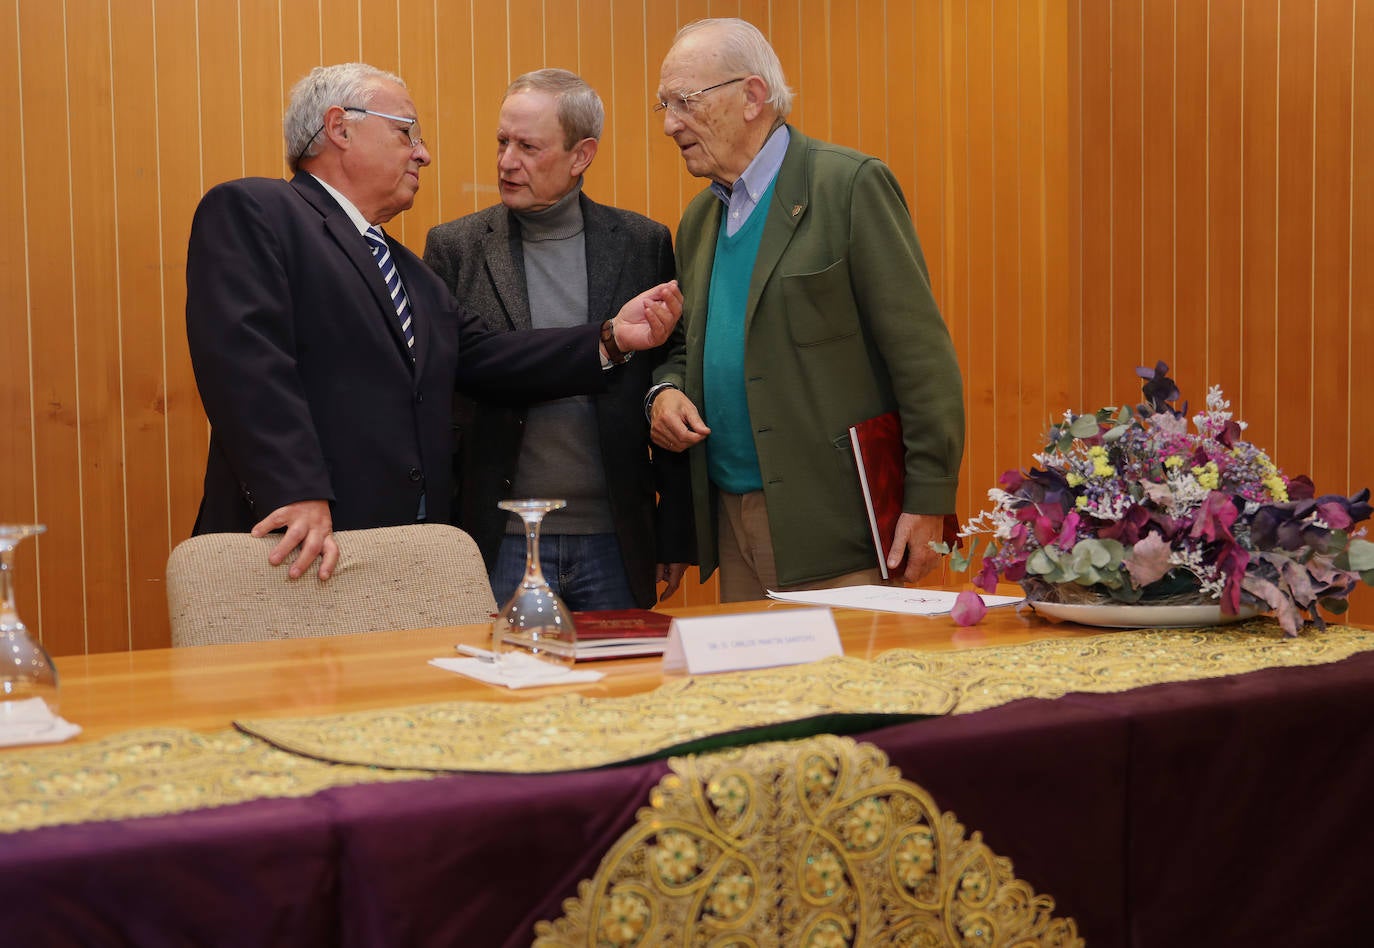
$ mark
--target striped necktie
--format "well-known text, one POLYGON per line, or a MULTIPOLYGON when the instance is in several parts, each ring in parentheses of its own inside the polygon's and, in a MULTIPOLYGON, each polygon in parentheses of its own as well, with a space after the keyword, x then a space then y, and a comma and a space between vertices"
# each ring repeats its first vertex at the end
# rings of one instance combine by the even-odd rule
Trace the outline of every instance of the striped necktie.
POLYGON ((391 257, 388 244, 380 228, 374 225, 368 228, 364 234, 386 284, 408 348, 412 351, 413 358, 414 337, 411 308, 397 269, 391 257))

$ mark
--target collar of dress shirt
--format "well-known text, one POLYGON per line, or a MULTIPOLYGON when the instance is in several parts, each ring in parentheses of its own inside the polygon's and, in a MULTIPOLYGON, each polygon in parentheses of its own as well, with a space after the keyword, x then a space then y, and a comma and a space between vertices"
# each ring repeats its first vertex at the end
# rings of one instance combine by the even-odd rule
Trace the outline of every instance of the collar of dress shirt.
POLYGON ((732 233, 745 223, 780 169, 790 141, 790 133, 786 125, 781 125, 769 137, 745 170, 729 189, 716 182, 712 182, 711 189, 721 201, 727 205, 729 222, 726 233, 732 233))
POLYGON ((311 174, 339 204, 357 228, 360 234, 363 234, 372 226, 350 200, 327 182, 312 173, 311 174))

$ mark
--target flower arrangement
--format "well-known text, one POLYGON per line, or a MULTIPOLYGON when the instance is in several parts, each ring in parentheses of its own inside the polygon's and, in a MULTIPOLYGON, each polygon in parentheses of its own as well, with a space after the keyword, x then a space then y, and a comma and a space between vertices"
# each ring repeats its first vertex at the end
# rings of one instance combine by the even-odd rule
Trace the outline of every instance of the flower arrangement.
MULTIPOLYGON (((1190 432, 1186 410, 1173 407, 1180 394, 1164 362, 1139 369, 1146 403, 1077 415, 1069 412, 1048 431, 1046 449, 1033 457, 1039 467, 1005 472, 988 495, 994 506, 963 526, 960 537, 990 536, 975 584, 991 593, 999 579, 1020 582, 1030 599, 1062 602, 1219 603, 1223 614, 1237 615, 1243 603, 1273 612, 1287 635, 1295 635, 1305 619, 1325 628, 1318 606, 1336 615, 1345 611, 1349 594, 1360 580, 1374 586, 1374 547, 1359 524, 1371 516, 1368 488, 1353 496, 1318 495, 1307 476, 1288 478, 1260 448, 1240 438, 1246 424, 1233 419, 1220 389, 1212 386, 1190 432)), ((967 569, 978 545, 974 538, 966 554, 951 553, 953 568, 967 569)))

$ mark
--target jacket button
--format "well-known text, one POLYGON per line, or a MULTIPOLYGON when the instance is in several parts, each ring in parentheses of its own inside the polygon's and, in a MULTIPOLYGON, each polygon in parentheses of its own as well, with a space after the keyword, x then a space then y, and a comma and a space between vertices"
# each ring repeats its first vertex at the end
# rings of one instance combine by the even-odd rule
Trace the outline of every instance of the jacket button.
POLYGON ((409 477, 412 482, 419 482, 423 476, 421 470, 417 468, 411 468, 409 472, 409 477))
POLYGON ((416 404, 423 404, 424 400, 424 396, 422 392, 416 392, 416 404))
POLYGON ((509 489, 512 485, 512 480, 508 478, 503 480, 503 484, 505 488, 509 489))

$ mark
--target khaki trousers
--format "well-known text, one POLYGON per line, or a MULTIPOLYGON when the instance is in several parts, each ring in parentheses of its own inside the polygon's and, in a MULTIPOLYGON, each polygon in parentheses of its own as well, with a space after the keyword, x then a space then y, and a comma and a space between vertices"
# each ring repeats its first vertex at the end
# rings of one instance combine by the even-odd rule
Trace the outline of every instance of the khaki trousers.
POLYGON ((720 490, 718 495, 720 602, 748 601, 767 598, 767 591, 792 591, 832 588, 851 585, 896 585, 896 581, 884 580, 878 567, 807 583, 779 586, 765 500, 762 490, 734 495, 720 490))

